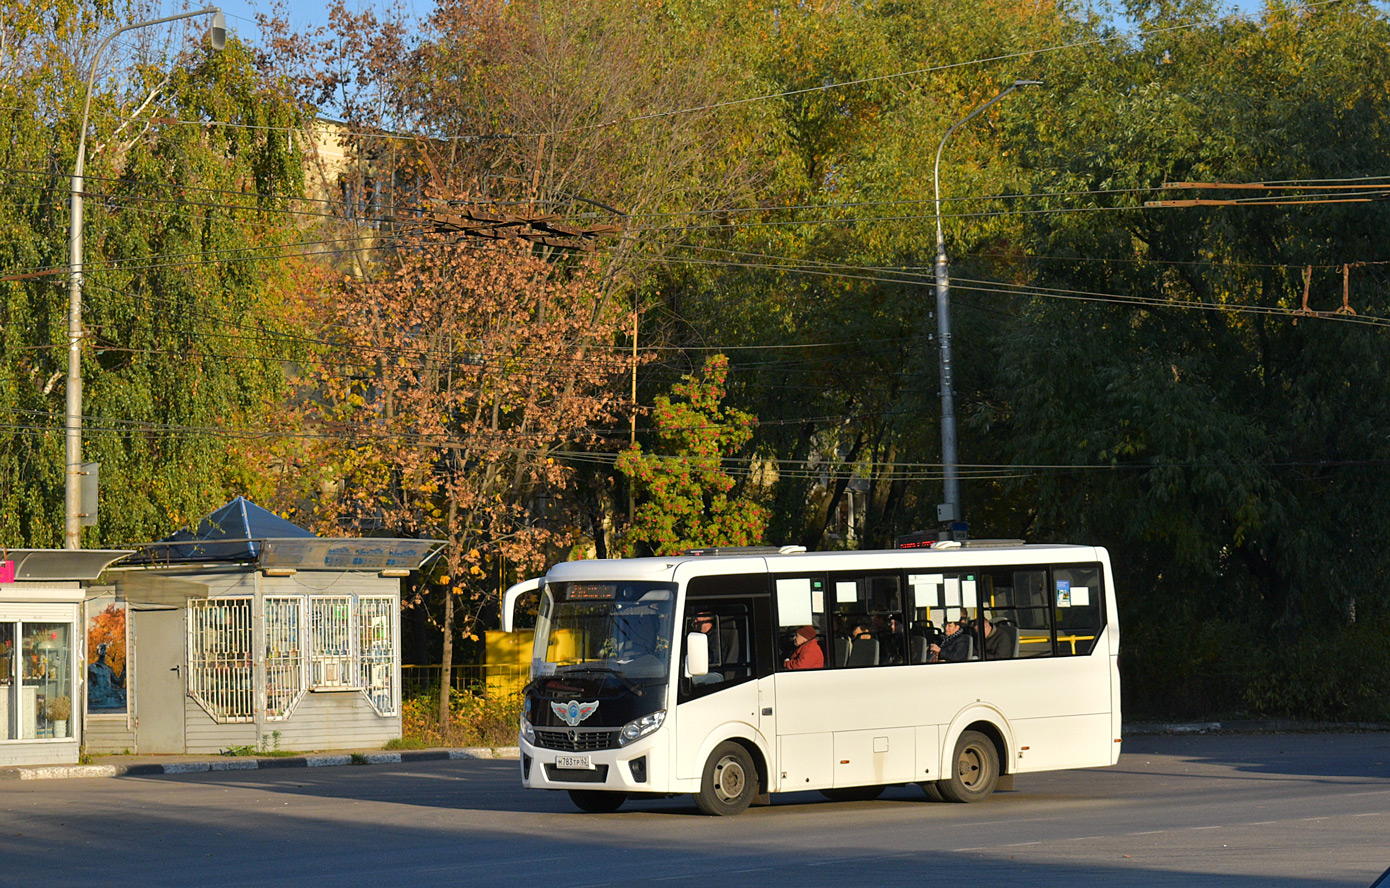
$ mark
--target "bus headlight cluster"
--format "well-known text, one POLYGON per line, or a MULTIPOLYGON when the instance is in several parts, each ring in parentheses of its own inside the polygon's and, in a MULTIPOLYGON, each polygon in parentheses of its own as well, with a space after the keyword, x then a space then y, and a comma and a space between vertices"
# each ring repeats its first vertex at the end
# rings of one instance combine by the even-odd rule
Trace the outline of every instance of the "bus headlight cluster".
POLYGON ((528 719, 523 716, 520 721, 520 732, 523 739, 530 743, 534 744, 535 740, 535 731, 528 719))
POLYGON ((662 710, 642 717, 629 722, 619 731, 618 746, 623 746, 635 741, 652 733, 659 729, 664 722, 666 712, 662 710))

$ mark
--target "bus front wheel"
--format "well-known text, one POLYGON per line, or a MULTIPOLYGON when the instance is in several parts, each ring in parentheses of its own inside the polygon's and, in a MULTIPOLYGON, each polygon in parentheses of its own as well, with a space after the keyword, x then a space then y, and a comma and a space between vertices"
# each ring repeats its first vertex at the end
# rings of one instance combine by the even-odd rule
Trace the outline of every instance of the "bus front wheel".
POLYGON ((569 795, 574 804, 581 810, 587 813, 611 813, 617 810, 626 800, 626 793, 618 792, 591 790, 568 790, 569 795))
POLYGON ((993 792, 999 776, 998 755, 993 743, 984 735, 974 731, 966 731, 960 737, 955 747, 950 775, 936 784, 938 791, 949 802, 972 802, 984 799, 993 792))
POLYGON ((726 816, 741 813, 749 806, 758 790, 759 780, 755 765, 747 750, 738 743, 727 741, 717 747, 706 762, 703 771, 701 789, 695 796, 696 805, 705 814, 715 816, 726 816))

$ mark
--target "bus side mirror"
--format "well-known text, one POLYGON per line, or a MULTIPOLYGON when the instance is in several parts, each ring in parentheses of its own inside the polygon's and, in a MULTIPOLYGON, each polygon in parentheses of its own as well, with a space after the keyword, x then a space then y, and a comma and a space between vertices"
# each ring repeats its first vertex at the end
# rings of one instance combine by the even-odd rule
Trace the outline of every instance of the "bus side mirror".
POLYGON ((545 577, 538 577, 519 582, 508 588, 502 596, 501 607, 501 622, 502 630, 509 633, 514 631, 515 619, 514 611, 517 600, 524 594, 537 591, 541 586, 545 577))
POLYGON ((692 677, 707 675, 709 671, 709 636, 701 632, 692 632, 687 635, 686 644, 686 674, 692 677))

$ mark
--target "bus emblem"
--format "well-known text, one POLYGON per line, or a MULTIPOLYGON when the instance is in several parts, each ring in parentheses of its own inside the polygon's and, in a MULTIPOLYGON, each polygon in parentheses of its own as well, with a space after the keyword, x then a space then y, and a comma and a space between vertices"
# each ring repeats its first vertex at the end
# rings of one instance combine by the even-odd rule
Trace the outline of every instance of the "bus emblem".
POLYGON ((592 715, 597 709, 599 705, 598 701, 582 703, 572 700, 567 703, 558 703, 552 702, 550 705, 554 713, 569 726, 574 727, 592 715))

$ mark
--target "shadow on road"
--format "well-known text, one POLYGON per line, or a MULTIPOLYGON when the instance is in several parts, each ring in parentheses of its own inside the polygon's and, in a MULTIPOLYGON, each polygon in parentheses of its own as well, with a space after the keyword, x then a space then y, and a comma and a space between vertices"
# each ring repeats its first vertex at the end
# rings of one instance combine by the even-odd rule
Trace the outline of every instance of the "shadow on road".
POLYGON ((1390 779, 1390 733, 1362 733, 1308 734, 1269 734, 1146 736, 1125 740, 1124 751, 1130 761, 1149 755, 1184 757, 1193 763, 1213 766, 1212 774, 1231 778, 1231 771, 1241 774, 1294 776, 1311 779, 1338 778, 1340 784, 1348 780, 1378 783, 1390 779))

